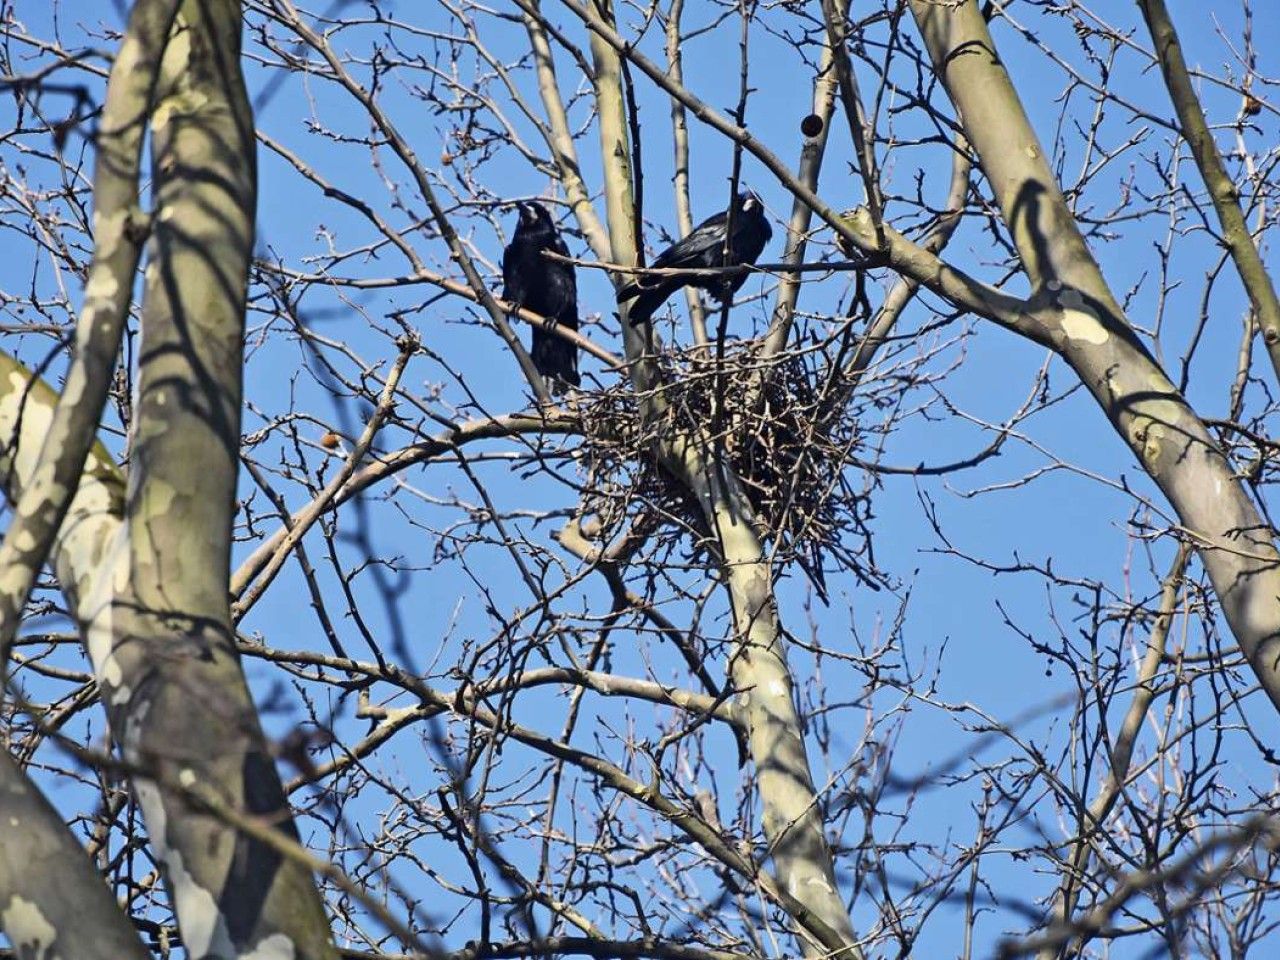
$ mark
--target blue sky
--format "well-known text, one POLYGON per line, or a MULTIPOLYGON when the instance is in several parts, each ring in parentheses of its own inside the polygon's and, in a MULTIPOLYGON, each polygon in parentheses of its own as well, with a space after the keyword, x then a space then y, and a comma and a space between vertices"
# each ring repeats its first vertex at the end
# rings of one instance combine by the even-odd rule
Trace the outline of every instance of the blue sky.
MULTIPOLYGON (((893 588, 873 594, 851 578, 831 579, 832 606, 811 605, 804 578, 791 576, 778 587, 783 621, 801 639, 811 630, 837 650, 884 636, 905 602, 900 658, 933 682, 934 706, 917 697, 896 712, 891 690, 875 698, 875 741, 895 744, 894 775, 903 780, 926 775, 946 757, 1010 751, 965 729, 977 715, 941 706, 974 704, 1001 722, 1023 717, 1020 732, 1053 750, 1069 749, 1068 710, 1058 705, 1076 689, 1068 672, 1029 645, 1019 630, 1054 646, 1061 633, 1076 643, 1091 599, 1081 585, 1048 586, 1036 572, 996 573, 948 553, 921 506, 931 504, 952 548, 1000 566, 1045 564, 1069 580, 1102 582, 1122 597, 1151 598, 1173 552, 1167 539, 1146 552, 1129 525, 1136 494, 1165 506, 1091 400, 1059 361, 1049 361, 1046 395, 1067 395, 1019 426, 1030 442, 1010 440, 1001 456, 963 474, 941 478, 882 477, 872 491, 876 556, 893 588), (971 491, 1005 486, 1056 461, 1063 463, 1026 484, 970 496, 971 491)), ((527 604, 506 551, 486 546, 470 552, 471 573, 436 558, 440 527, 459 517, 452 497, 474 502, 477 494, 457 468, 440 463, 402 477, 417 490, 374 491, 362 512, 339 516, 342 560, 356 565, 371 551, 391 561, 354 579, 373 633, 400 636, 417 670, 495 633, 477 584, 493 587, 511 608, 527 604), (395 595, 390 604, 371 578, 375 569, 395 595)), ((446 365, 422 358, 411 364, 405 384, 441 413, 507 412, 528 403, 517 368, 473 306, 421 285, 360 294, 311 288, 299 308, 314 331, 345 344, 358 360, 326 352, 347 376, 362 364, 390 363, 389 314, 401 310, 446 365), (451 369, 475 386, 476 401, 457 388, 451 369)), ((898 466, 944 463, 976 453, 992 439, 975 421, 998 424, 1026 401, 1046 360, 1044 350, 980 321, 964 317, 903 347, 936 354, 923 369, 946 377, 905 391, 906 416, 885 446, 883 462, 898 466)), ((365 137, 369 124, 344 95, 317 77, 292 78, 260 98, 259 124, 335 184, 402 226, 427 215, 405 171, 386 153, 337 139, 365 137)), ((299 268, 335 246, 353 250, 373 236, 367 224, 302 181, 278 158, 261 149, 260 254, 299 268)), ((365 412, 357 402, 335 403, 320 383, 314 357, 275 322, 272 337, 261 335, 266 316, 251 315, 247 432, 292 406, 317 418, 297 429, 312 444, 328 425, 351 432, 365 412)), ((508 150, 478 168, 471 183, 439 164, 458 114, 428 110, 412 81, 384 89, 381 103, 425 163, 464 198, 556 196, 548 178, 508 150)), ((781 39, 757 28, 751 34, 749 128, 784 158, 794 159, 813 79, 781 39)), ((1086 125, 1093 105, 1024 38, 1002 23, 996 42, 1040 134, 1070 179, 1082 163, 1083 132, 1060 122, 1062 96, 1070 96, 1075 119, 1086 125)), ((1090 241, 1111 283, 1140 327, 1150 328, 1157 302, 1153 248, 1164 241, 1169 222, 1153 217, 1111 226, 1090 241)), ((1203 416, 1223 416, 1245 300, 1228 275, 1209 300, 1213 319, 1194 360, 1189 397, 1203 416)), ((945 151, 935 143, 912 143, 926 131, 899 98, 888 97, 878 120, 892 123, 900 141, 879 156, 889 194, 912 196, 918 171, 929 202, 941 203, 949 175, 945 151)), ((1192 223, 1182 223, 1169 271, 1183 283, 1168 292, 1159 345, 1174 377, 1194 324, 1213 243, 1192 223)), ((296 564, 290 564, 243 626, 282 648, 324 649, 296 564)), ((1080 209, 1105 213, 1133 176, 1147 183, 1149 159, 1169 134, 1111 107, 1098 132, 1104 146, 1115 147, 1147 128, 1144 144, 1122 153, 1089 187, 1080 209)), ((640 77, 647 221, 674 232, 669 124, 665 99, 640 77)), ((703 100, 723 110, 738 97, 736 25, 691 39, 685 49, 686 80, 703 100)), ((978 783, 926 790, 905 815, 917 843, 969 842, 978 783)), ((690 118, 694 220, 724 208, 732 150, 726 140, 690 118)), ((475 468, 503 509, 568 509, 572 494, 546 477, 527 477, 497 456, 475 468)), ((1171 3, 1192 63, 1218 74, 1233 57, 1223 38, 1240 37, 1236 4, 1213 4, 1222 37, 1205 28, 1200 3, 1171 3)), ((820 191, 833 205, 852 206, 862 199, 842 118, 837 116, 820 191)), ((987 281, 999 280, 1002 255, 976 218, 961 228, 945 256, 987 281)), ((587 334, 620 352, 610 290, 601 272, 581 270, 579 280, 587 334)), ((1122 54, 1111 82, 1135 103, 1161 118, 1172 114, 1158 77, 1122 54)), ((820 682, 834 701, 856 698, 857 673, 793 650, 802 699, 820 682)), ((459 218, 460 229, 491 278, 515 215, 508 209, 493 219, 459 218)), ((683 676, 668 651, 645 640, 616 646, 612 665, 620 672, 683 676)), ((761 194, 776 224, 767 259, 779 259, 790 197, 748 157, 742 179, 761 194)), ((719 777, 722 817, 731 816, 743 785, 727 737, 714 737, 703 770, 719 777)), ((1024 864, 994 860, 988 876, 992 889, 1025 903, 1049 887, 1024 864)), ((1077 67, 1089 71, 1068 25, 1041 18, 1024 2, 1010 12, 1077 67)), ((1220 777, 1267 790, 1273 778, 1246 742, 1231 738, 1220 777)), ((832 757, 814 756, 816 780, 843 764, 865 733, 850 710, 833 731, 832 757)), ((408 267, 394 250, 345 260, 334 272, 347 277, 396 276, 408 267)), ((517 717, 548 731, 558 731, 564 700, 546 689, 517 705, 517 717)), ((847 297, 847 274, 807 286, 800 308, 820 315, 836 313, 847 297)), ((411 731, 384 762, 419 790, 432 789, 411 731)), ((610 725, 652 722, 648 709, 591 700, 596 736, 608 741, 610 725)), ((62 5, 60 27, 73 47, 102 9, 79 1, 62 5)), ((488 18, 485 39, 504 62, 524 48, 523 30, 488 18)), ((0 290, 21 291, 30 283, 31 248, 0 262, 0 290)), ((955 952, 956 924, 935 918, 926 927, 920 955, 955 952)), ((442 7, 403 3, 386 8, 426 29, 450 29, 442 7)), ((1234 119, 1238 95, 1201 82, 1211 121, 1234 119)), ((383 28, 372 24, 335 37, 338 51, 364 54, 383 28)), ((406 234, 427 264, 456 274, 427 230, 406 234)), ((608 609, 602 584, 592 583, 565 602, 597 617, 608 609)), ((1277 18, 1260 15, 1253 24, 1255 46, 1265 55, 1280 45, 1277 18)), ((977 942, 988 945, 1021 922, 1015 911, 983 921, 977 942)), ((1264 113, 1244 141, 1262 151, 1276 142, 1277 118, 1264 113)), ((732 334, 760 328, 768 299, 734 311, 732 334)), ((558 524, 516 516, 512 525, 541 544, 558 524)), ((579 144, 587 183, 601 184, 592 133, 579 144)), ((291 709, 267 717, 270 728, 283 732, 299 720, 298 695, 288 692, 291 709)), ((278 672, 251 662, 249 674, 264 696, 281 682, 278 672)), ((1270 710, 1252 709, 1261 739, 1273 743, 1278 725, 1270 710)), ((43 5, 27 3, 19 11, 34 34, 46 28, 43 5)), ((267 462, 293 456, 279 433, 258 454, 267 462)), ((275 72, 249 67, 251 94, 259 99, 275 72)), ((903 322, 906 331, 932 324, 933 314, 916 305, 903 322)), ((346 619, 338 627, 354 656, 366 656, 353 625, 346 619)), ((348 733, 361 729, 348 703, 332 707, 348 733)), ((566 57, 559 59, 564 94, 581 86, 566 57)), ((695 2, 685 14, 688 25, 710 20, 711 6, 695 2)), ((464 55, 458 81, 465 87, 483 68, 464 55)), ((1047 806, 1033 812, 1049 834, 1060 828, 1047 806)), ((505 103, 516 129, 532 143, 535 131, 505 103)), ((383 801, 375 796, 348 814, 372 817, 383 801)), ((399 880, 427 896, 436 888, 403 872, 399 880)), ((1098 633, 1105 644, 1118 643, 1119 627, 1108 623, 1098 633)), ((1127 3, 1112 13, 1137 27, 1136 11, 1127 3)), ((588 103, 574 104, 572 122, 588 123, 588 103)), ((571 36, 582 37, 564 11, 553 14, 571 36)), ((48 341, 27 341, 21 354, 37 357, 48 341)), ((1195 169, 1185 162, 1179 176, 1198 191, 1195 169)), ((457 855, 437 844, 430 853, 447 864, 457 855)), ((322 582, 336 590, 333 573, 320 561, 322 582)), ((677 620, 691 605, 673 601, 668 610, 677 620)), ((251 59, 263 53, 250 34, 245 47, 251 59)), ((906 856, 889 868, 910 879, 906 856)), ((426 67, 403 75, 426 86, 426 67)), ((411 439, 401 430, 385 440, 390 447, 411 439)), ((651 250, 662 246, 657 230, 645 231, 651 250)), ((907 203, 893 201, 889 217, 909 212, 907 203)), ((525 72, 516 76, 526 96, 534 89, 525 72)), ((666 332, 687 343, 683 322, 666 332)), ((803 329, 819 332, 826 321, 816 316, 803 329)), ((569 238, 574 254, 587 255, 580 238, 569 238)), ((867 906, 860 902, 854 921, 865 926, 867 906)), ((754 278, 743 293, 772 286, 754 278)), ((1254 370, 1266 382, 1265 356, 1254 370)), ((683 319, 683 300, 668 304, 683 319)))

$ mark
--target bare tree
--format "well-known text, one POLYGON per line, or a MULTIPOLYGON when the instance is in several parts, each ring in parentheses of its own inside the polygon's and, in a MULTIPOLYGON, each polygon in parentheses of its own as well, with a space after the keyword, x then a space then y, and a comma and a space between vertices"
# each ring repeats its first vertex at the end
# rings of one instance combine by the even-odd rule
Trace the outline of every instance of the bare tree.
POLYGON ((290 0, 139 0, 123 25, 69 4, 4 4, 0 222, 15 242, 0 275, 2 463, 12 515, 0 553, 0 644, 7 654, 0 812, 15 829, 0 836, 0 923, 16 956, 354 957, 752 957, 1270 955, 1277 934, 1274 739, 1280 696, 1280 566, 1270 512, 1280 314, 1266 259, 1278 201, 1276 76, 1248 0, 1216 15, 1140 0, 1136 12, 1080 3, 883 0, 875 5, 566 1, 299 8, 290 0), (732 303, 705 302, 693 285, 638 327, 613 295, 661 248, 748 186, 764 198, 777 237, 732 303), (537 198, 555 214, 579 277, 581 332, 500 299, 496 280, 517 202, 537 198), (583 354, 583 389, 553 397, 524 346, 529 325, 570 341, 583 354))

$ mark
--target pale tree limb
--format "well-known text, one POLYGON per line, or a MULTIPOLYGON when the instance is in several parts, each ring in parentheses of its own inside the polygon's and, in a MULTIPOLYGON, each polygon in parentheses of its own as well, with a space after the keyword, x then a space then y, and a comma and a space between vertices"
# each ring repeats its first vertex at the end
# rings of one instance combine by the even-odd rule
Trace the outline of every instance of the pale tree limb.
MULTIPOLYGON (((1132 699, 1110 748, 1110 769, 1101 787, 1090 803, 1080 825, 1080 835, 1072 842, 1063 878, 1050 913, 1050 927, 1063 927, 1068 925, 1080 894, 1078 879, 1083 874, 1090 852, 1093 838, 1114 806, 1127 782, 1136 740, 1156 692, 1155 678, 1164 658, 1169 631, 1172 625, 1191 551, 1190 545, 1180 545, 1169 572, 1162 585, 1158 610, 1147 641, 1147 649, 1139 665, 1136 685, 1132 699)), ((1052 960, 1058 953, 1056 946, 1046 945, 1039 954, 1040 960, 1052 960)))
POLYGON ((1207 188, 1222 229, 1221 241, 1229 251, 1257 317, 1257 325, 1276 374, 1280 381, 1280 299, 1246 223, 1239 202, 1239 191, 1224 166, 1188 72, 1177 33, 1164 0, 1137 0, 1153 40, 1155 54, 1179 120, 1179 124, 1207 188))
MULTIPOLYGON (((678 99, 672 97, 670 106, 674 157, 674 169, 673 186, 677 224, 680 236, 685 238, 694 228, 689 188, 690 166, 688 122, 684 108, 678 99)), ((665 52, 672 81, 683 86, 683 61, 681 47, 680 27, 684 8, 684 0, 671 0, 665 23, 665 52)), ((705 311, 697 289, 687 285, 684 289, 694 343, 701 346, 708 343, 705 311)))
POLYGON ((1 675, 24 608, 73 497, 96 433, 112 380, 148 218, 139 205, 139 170, 142 147, 162 53, 179 5, 178 0, 139 0, 133 8, 110 77, 98 133, 94 177, 94 256, 88 274, 84 304, 77 322, 72 360, 47 433, 41 439, 40 463, 34 478, 14 506, 12 519, 0 548, 0 670, 1 675))
POLYGON ((1051 346, 1068 362, 1173 506, 1196 545, 1235 638, 1273 704, 1280 708, 1280 563, 1272 534, 1236 473, 1206 427, 1133 332, 1067 206, 1008 73, 999 60, 988 28, 975 1, 945 6, 913 0, 911 6, 931 58, 954 103, 1009 228, 1036 298, 1058 311, 1048 328, 1051 346))
POLYGON ((841 217, 842 236, 853 238, 859 248, 873 252, 895 271, 938 294, 957 306, 997 323, 1014 332, 1047 346, 1053 346, 1052 334, 1060 312, 1054 305, 1033 300, 1024 300, 983 283, 952 267, 927 248, 913 242, 887 224, 877 224, 869 211, 863 206, 841 217))
MULTIPOLYGON (((127 584, 130 578, 125 521, 125 479, 103 446, 95 443, 86 460, 85 470, 56 541, 52 558, 55 572, 88 648, 117 742, 133 727, 127 715, 131 690, 155 690, 157 672, 192 658, 179 649, 159 651, 154 669, 144 656, 122 656, 111 649, 110 630, 119 624, 109 599, 113 582, 127 584)), ((11 357, 0 352, 0 437, 12 439, 0 448, 0 475, 6 479, 6 493, 12 501, 33 479, 37 465, 37 439, 47 431, 57 400, 57 393, 11 357)), ((176 876, 175 904, 187 947, 200 943, 210 926, 205 920, 213 897, 202 898, 191 874, 176 876)), ((148 827, 162 855, 173 853, 164 840, 189 828, 188 818, 195 815, 180 801, 158 816, 148 816, 148 827)), ((193 711, 207 718, 208 690, 181 703, 151 702, 160 728, 193 711)), ((255 771, 254 787, 262 788, 276 772, 269 766, 255 771)), ((14 850, 14 832, 5 831, 0 850, 14 850)), ((234 831, 222 838, 228 850, 237 846, 234 831)), ((296 955, 332 959, 331 951, 296 955)), ((213 727, 208 736, 218 736, 219 730, 213 727)), ((104 927, 103 941, 112 941, 104 927)), ((206 754, 210 741, 201 740, 206 754)))
POLYGON ((319 495, 296 517, 290 518, 283 541, 271 554, 250 588, 237 599, 232 610, 232 621, 238 620, 245 610, 253 606, 274 579, 292 551, 323 512, 327 510, 365 457, 378 433, 395 406, 395 393, 408 361, 419 345, 415 342, 403 342, 400 346, 400 353, 386 379, 378 404, 353 448, 340 468, 329 481, 319 495))
POLYGON ((868 118, 858 88, 857 81, 847 50, 848 36, 847 7, 842 8, 838 0, 823 0, 822 8, 841 100, 858 161, 859 175, 863 183, 866 205, 876 223, 882 222, 884 215, 884 200, 880 183, 878 164, 875 157, 874 131, 868 118))
MULTIPOLYGON (((91 401, 84 383, 70 380, 60 398, 6 357, 0 419, 17 442, 7 447, 9 494, 19 502, 48 494, 49 468, 36 462, 34 438, 55 435, 59 410, 69 404, 91 420, 75 478, 63 484, 67 512, 55 539, 55 568, 88 646, 114 735, 128 756, 236 797, 239 804, 289 830, 292 824, 229 638, 226 579, 239 421, 239 361, 247 270, 254 230, 252 122, 239 71, 240 4, 236 2, 187 2, 176 19, 172 7, 144 2, 137 7, 115 66, 126 80, 114 86, 119 103, 109 123, 99 215, 119 221, 95 231, 100 279, 90 279, 91 346, 75 359, 109 384, 117 346, 101 328, 114 308, 122 324, 137 258, 137 152, 150 111, 156 209, 143 329, 141 393, 129 507, 125 507, 121 479, 106 451, 91 446, 102 404, 91 401), (119 304, 93 303, 108 279, 119 283, 119 304), (133 32, 141 17, 145 41, 133 32)), ((309 873, 244 842, 220 821, 197 817, 182 800, 141 779, 134 782, 190 955, 334 958, 323 908, 309 873)))
MULTIPOLYGON (((86 459, 83 474, 55 542, 51 559, 60 585, 77 620, 84 623, 94 609, 87 598, 98 589, 97 582, 112 575, 103 562, 119 532, 124 512, 124 478, 106 448, 96 442, 86 459)), ((38 440, 48 431, 59 395, 29 370, 6 353, 0 352, 0 438, 7 441, 0 446, 0 475, 5 481, 5 494, 12 503, 33 480, 38 462, 38 440)))
POLYGON ((4 833, 0 845, 0 928, 19 957, 64 957, 84 960, 147 960, 150 956, 112 894, 59 813, 6 751, 0 748, 0 821, 4 833))
MULTIPOLYGON (((620 58, 617 50, 593 31, 590 35, 590 46, 595 72, 594 80, 601 156, 603 163, 606 218, 610 242, 610 262, 634 268, 639 261, 639 252, 636 247, 636 214, 633 195, 633 175, 620 58)), ((646 336, 653 336, 651 324, 642 330, 629 323, 629 306, 620 303, 619 308, 625 355, 630 364, 629 373, 631 381, 638 394, 646 395, 651 406, 660 402, 652 391, 661 384, 656 366, 644 357, 647 345, 646 336)), ((537 13, 528 7, 528 0, 514 0, 528 14, 537 13)), ((601 7, 604 16, 612 17, 612 4, 606 2, 601 7)), ((621 286, 624 281, 620 276, 613 276, 614 286, 621 286)))
MULTIPOLYGON (((632 194, 632 176, 628 128, 626 123, 620 59, 616 50, 601 41, 597 34, 591 33, 589 40, 596 74, 593 78, 599 116, 600 149, 604 164, 606 220, 610 241, 611 261, 633 267, 638 261, 638 252, 635 247, 635 212, 632 194)), ((623 318, 623 332, 627 358, 633 357, 633 346, 642 346, 642 338, 623 318)), ((612 4, 604 3, 601 7, 605 16, 612 17, 612 4)), ((517 4, 530 13, 526 0, 516 0, 517 4)))
MULTIPOLYGON (((241 616, 252 607, 242 597, 266 568, 288 552, 299 541, 289 533, 299 524, 308 522, 317 504, 323 501, 322 512, 336 508, 387 477, 421 463, 452 454, 466 444, 482 440, 527 435, 570 434, 580 432, 580 424, 576 417, 562 413, 558 415, 538 416, 523 414, 490 417, 463 422, 435 436, 383 456, 353 472, 336 491, 321 491, 316 499, 298 510, 273 534, 262 542, 232 575, 230 583, 231 595, 237 600, 232 609, 235 616, 241 616)), ((254 599, 262 597, 260 590, 254 599)))
MULTIPOLYGON (((800 913, 790 912, 806 956, 862 957, 837 881, 797 710, 773 588, 772 572, 748 500, 733 472, 715 456, 715 445, 702 436, 684 433, 664 438, 656 452, 666 469, 690 491, 719 542, 722 575, 729 597, 737 643, 729 668, 756 773, 765 833, 780 890, 804 906, 800 913)), ((627 267, 637 263, 630 158, 621 84, 620 53, 626 49, 612 24, 612 7, 606 3, 592 7, 565 0, 590 28, 609 225, 614 261, 627 267)), ((642 406, 652 416, 658 402, 654 388, 661 385, 652 364, 644 359, 645 333, 629 324, 625 304, 620 311, 627 358, 632 361, 631 377, 642 406)))
POLYGON ((538 0, 527 0, 527 6, 522 12, 534 59, 539 90, 551 134, 546 140, 556 162, 560 179, 570 206, 589 245, 599 259, 609 259, 611 249, 607 233, 596 212, 581 174, 576 150, 558 81, 553 53, 544 28, 538 0))
MULTIPOLYGON (((835 57, 830 32, 828 34, 819 59, 817 76, 814 81, 811 116, 817 118, 819 129, 812 133, 805 131, 796 178, 809 189, 816 192, 830 129, 838 83, 834 68, 835 57)), ((761 349, 761 356, 765 358, 775 357, 786 349, 801 286, 799 276, 793 272, 780 275, 778 292, 769 328, 761 349)), ((782 260, 796 265, 804 261, 813 214, 812 208, 799 197, 794 197, 787 227, 787 237, 782 260)), ((843 19, 847 12, 847 0, 830 0, 834 14, 843 19)))

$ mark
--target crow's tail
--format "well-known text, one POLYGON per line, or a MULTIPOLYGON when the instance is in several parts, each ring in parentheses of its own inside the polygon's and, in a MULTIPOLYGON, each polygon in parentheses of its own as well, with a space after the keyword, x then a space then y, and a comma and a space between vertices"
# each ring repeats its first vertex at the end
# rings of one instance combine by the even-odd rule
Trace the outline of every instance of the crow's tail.
MULTIPOLYGON (((543 377, 552 393, 561 394, 569 387, 577 387, 581 384, 577 367, 578 361, 578 351, 575 345, 554 334, 534 328, 531 352, 531 358, 536 368, 543 377)), ((576 322, 571 326, 576 330, 576 322)))
POLYGON ((640 326, 648 323, 652 315, 671 294, 674 290, 679 288, 680 284, 665 284, 650 288, 639 288, 636 293, 625 297, 620 293, 618 298, 619 304, 634 297, 629 313, 629 322, 631 326, 640 326))

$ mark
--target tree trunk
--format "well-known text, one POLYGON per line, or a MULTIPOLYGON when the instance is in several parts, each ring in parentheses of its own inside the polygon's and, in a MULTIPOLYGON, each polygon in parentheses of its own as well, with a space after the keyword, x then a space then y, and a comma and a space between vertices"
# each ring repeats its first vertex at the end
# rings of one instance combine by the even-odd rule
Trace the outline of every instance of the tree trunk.
MULTIPOLYGON (((235 0, 185 0, 163 52, 151 115, 154 211, 146 272, 138 386, 127 491, 122 500, 120 475, 103 449, 92 450, 55 548, 54 565, 86 640, 108 717, 140 801, 150 839, 171 895, 189 957, 336 959, 324 907, 308 868, 285 854, 298 837, 235 650, 229 605, 230 542, 239 460, 242 345, 247 277, 253 246, 256 193, 254 128, 240 70, 241 8, 235 0), (252 838, 209 810, 219 805, 274 826, 281 843, 252 838)), ((39 384, 25 390, 28 374, 8 359, 3 427, 21 430, 9 475, 12 497, 33 490, 48 478, 37 471, 34 452, 51 415, 53 392, 39 384)))

